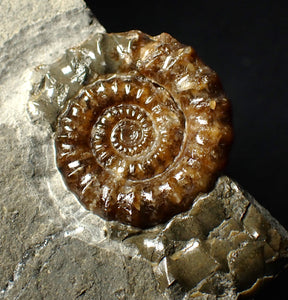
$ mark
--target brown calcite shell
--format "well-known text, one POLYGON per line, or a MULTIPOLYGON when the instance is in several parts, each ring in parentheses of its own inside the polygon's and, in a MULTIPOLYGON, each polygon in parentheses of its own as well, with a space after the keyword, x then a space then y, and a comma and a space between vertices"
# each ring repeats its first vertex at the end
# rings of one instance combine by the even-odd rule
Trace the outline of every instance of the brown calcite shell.
POLYGON ((230 103, 225 96, 217 75, 199 59, 193 48, 183 45, 166 33, 153 37, 138 31, 131 31, 126 33, 98 35, 77 48, 71 49, 63 59, 50 67, 43 83, 45 92, 35 90, 30 104, 31 115, 35 117, 35 106, 55 129, 55 140, 57 165, 67 186, 87 209, 108 220, 115 220, 138 227, 147 228, 167 221, 174 215, 190 208, 196 196, 211 189, 219 173, 225 165, 232 138, 231 115, 230 103), (49 93, 50 87, 50 102, 43 100, 49 93), (68 60, 72 50, 74 60, 68 60))

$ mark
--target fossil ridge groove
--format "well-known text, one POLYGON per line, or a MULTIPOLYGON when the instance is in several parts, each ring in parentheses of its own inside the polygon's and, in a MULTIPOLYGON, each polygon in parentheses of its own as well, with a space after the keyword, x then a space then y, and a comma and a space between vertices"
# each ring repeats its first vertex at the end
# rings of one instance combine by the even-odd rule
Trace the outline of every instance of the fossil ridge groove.
POLYGON ((78 47, 69 50, 59 62, 44 68, 41 89, 34 89, 29 102, 29 112, 33 120, 42 115, 55 127, 56 158, 58 167, 68 188, 74 193, 85 207, 108 220, 115 220, 138 227, 146 228, 166 221, 176 214, 189 209, 197 195, 210 189, 219 173, 226 164, 228 151, 232 140, 231 117, 230 103, 225 96, 217 75, 198 58, 193 48, 183 45, 166 33, 152 37, 137 30, 124 33, 112 34, 98 34, 78 47))

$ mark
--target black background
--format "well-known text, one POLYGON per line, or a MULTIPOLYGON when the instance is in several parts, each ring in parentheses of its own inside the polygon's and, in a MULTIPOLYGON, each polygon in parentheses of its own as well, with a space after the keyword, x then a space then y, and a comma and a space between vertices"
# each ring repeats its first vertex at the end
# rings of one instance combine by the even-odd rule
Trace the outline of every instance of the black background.
MULTIPOLYGON (((285 1, 262 1, 258 0, 244 1, 156 1, 152 2, 143 1, 125 2, 97 1, 90 0, 85 1, 107 32, 119 32, 138 29, 151 35, 156 35, 162 32, 168 32, 179 41, 185 44, 193 46, 203 61, 218 73, 228 97, 232 101, 235 138, 229 164, 224 172, 239 183, 280 221, 283 226, 288 230, 287 204, 288 176, 288 153, 287 149, 288 135, 288 82, 287 78, 288 66, 288 14, 285 1)), ((288 283, 287 272, 254 299, 288 299, 283 289, 275 290, 288 283)))

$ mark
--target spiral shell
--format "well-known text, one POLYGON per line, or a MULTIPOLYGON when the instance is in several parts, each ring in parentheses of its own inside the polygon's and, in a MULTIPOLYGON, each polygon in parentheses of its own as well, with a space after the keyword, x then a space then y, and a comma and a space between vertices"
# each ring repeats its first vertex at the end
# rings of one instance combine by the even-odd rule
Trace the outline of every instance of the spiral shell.
POLYGON ((202 63, 192 48, 181 44, 166 33, 153 37, 138 31, 131 31, 126 33, 110 34, 103 34, 99 43, 95 43, 98 55, 102 60, 101 69, 82 84, 82 88, 77 95, 70 98, 59 108, 60 114, 57 121, 55 137, 57 165, 68 187, 86 208, 109 220, 115 220, 138 227, 146 228, 166 221, 174 215, 189 208, 198 194, 209 190, 213 184, 218 173, 225 165, 232 138, 230 105, 223 92, 216 73, 202 63))

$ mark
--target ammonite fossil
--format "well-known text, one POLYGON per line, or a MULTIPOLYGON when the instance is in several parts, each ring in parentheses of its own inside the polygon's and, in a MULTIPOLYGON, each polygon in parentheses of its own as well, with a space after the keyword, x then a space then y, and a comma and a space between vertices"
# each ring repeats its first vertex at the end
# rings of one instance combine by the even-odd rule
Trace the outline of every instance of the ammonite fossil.
POLYGON ((189 208, 198 194, 210 190, 217 175, 224 167, 232 137, 230 105, 224 94, 217 75, 198 58, 193 48, 183 45, 166 33, 152 37, 137 30, 124 33, 110 34, 99 34, 77 48, 69 49, 65 57, 55 64, 45 69, 41 90, 33 92, 31 103, 51 122, 56 124, 55 140, 57 165, 67 186, 85 207, 108 220, 117 220, 124 223, 143 228, 149 227, 166 221, 174 215, 189 208))

